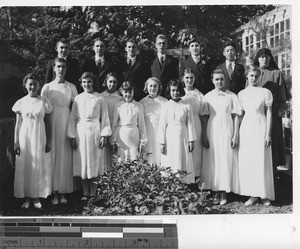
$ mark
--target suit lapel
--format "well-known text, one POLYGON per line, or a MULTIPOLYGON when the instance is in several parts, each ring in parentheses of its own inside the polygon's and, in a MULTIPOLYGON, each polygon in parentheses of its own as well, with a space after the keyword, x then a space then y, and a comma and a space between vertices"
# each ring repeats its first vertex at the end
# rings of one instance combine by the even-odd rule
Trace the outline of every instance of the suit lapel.
POLYGON ((200 62, 199 61, 198 66, 190 55, 190 57, 189 60, 191 65, 192 65, 193 68, 192 69, 199 72, 203 78, 204 75, 202 71, 202 69, 204 65, 200 62))
MULTIPOLYGON (((230 82, 230 78, 226 67, 226 63, 225 61, 223 64, 222 63, 220 67, 221 69, 225 74, 225 76, 230 82)), ((236 67, 235 68, 236 70, 236 67)))
POLYGON ((141 58, 137 57, 134 63, 128 71, 126 77, 127 78, 132 74, 140 67, 141 63, 140 59, 141 58))

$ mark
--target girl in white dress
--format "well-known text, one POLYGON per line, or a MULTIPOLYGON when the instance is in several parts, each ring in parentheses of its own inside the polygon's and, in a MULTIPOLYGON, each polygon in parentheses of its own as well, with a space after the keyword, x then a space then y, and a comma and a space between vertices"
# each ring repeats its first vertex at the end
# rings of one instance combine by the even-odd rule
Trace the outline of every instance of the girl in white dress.
POLYGON ((157 136, 158 141, 160 144, 160 149, 162 154, 161 163, 163 167, 171 167, 173 171, 182 170, 188 173, 184 180, 187 184, 194 183, 195 175, 192 156, 191 152, 193 151, 196 138, 193 115, 191 106, 181 98, 184 94, 184 90, 182 84, 177 80, 171 80, 168 84, 166 90, 166 95, 172 98, 168 102, 164 104, 161 112, 157 136))
MULTIPOLYGON (((110 124, 112 125, 113 119, 113 111, 114 105, 122 101, 123 99, 122 97, 117 90, 118 82, 117 74, 113 72, 107 74, 104 83, 107 88, 105 91, 100 94, 103 99, 105 99, 107 106, 110 124)), ((111 160, 113 153, 112 147, 109 141, 103 148, 103 156, 101 157, 104 167, 108 172, 111 168, 112 162, 112 160, 111 160)), ((111 139, 111 135, 108 139, 109 140, 111 139)))
POLYGON ((275 200, 273 173, 272 162, 271 139, 272 105, 273 98, 271 93, 268 89, 257 86, 257 79, 259 78, 260 72, 259 68, 252 66, 247 72, 248 87, 240 92, 238 96, 243 109, 243 115, 240 128, 239 163, 240 189, 239 194, 243 195, 250 196, 249 200, 244 205, 250 205, 257 201, 259 197, 263 199, 263 204, 267 206, 271 204, 270 200, 275 200))
POLYGON ((202 167, 202 157, 203 149, 201 137, 202 130, 201 117, 203 114, 204 109, 203 98, 203 94, 199 90, 194 87, 195 77, 194 73, 192 69, 185 69, 182 76, 182 80, 185 86, 184 91, 185 89, 185 95, 182 99, 187 101, 191 106, 193 114, 195 126, 196 135, 197 139, 194 142, 194 150, 192 151, 192 155, 194 167, 195 175, 196 178, 200 176, 200 172, 202 167))
POLYGON ((111 128, 106 103, 99 93, 94 91, 93 86, 96 81, 96 76, 89 72, 84 72, 80 79, 82 88, 83 88, 84 92, 76 96, 73 103, 68 126, 68 136, 70 139, 71 147, 73 150, 73 176, 77 177, 81 177, 81 181, 83 189, 83 194, 82 201, 87 201, 87 197, 95 197, 97 188, 97 186, 94 182, 95 178, 106 171, 102 162, 101 157, 103 157, 102 147, 107 143, 107 137, 111 135, 111 128))
POLYGON ((167 99, 159 95, 161 91, 162 86, 159 80, 154 77, 150 77, 145 83, 144 93, 145 92, 149 94, 139 102, 143 105, 145 116, 145 121, 147 133, 148 141, 146 146, 146 150, 149 154, 147 159, 149 164, 153 164, 160 165, 161 163, 161 157, 160 146, 157 140, 157 132, 162 105, 168 101, 167 99))
POLYGON ((237 150, 238 140, 239 115, 241 115, 241 108, 238 100, 237 95, 228 90, 225 89, 225 78, 224 73, 221 69, 217 69, 212 74, 212 80, 215 86, 215 89, 207 93, 204 97, 205 109, 203 119, 203 130, 202 134, 203 138, 203 162, 201 174, 201 181, 207 189, 212 189, 215 193, 212 203, 216 204, 225 205, 227 201, 226 193, 231 192, 231 191, 237 193, 238 189, 238 174, 237 170, 238 166, 237 150))
POLYGON ((23 86, 27 91, 27 95, 16 102, 12 108, 12 109, 16 114, 16 122, 14 140, 14 150, 16 154, 16 164, 14 186, 14 195, 18 198, 26 198, 21 208, 29 208, 31 197, 35 208, 41 208, 42 206, 39 199, 40 197, 45 198, 51 194, 51 177, 50 158, 49 151, 51 150, 50 137, 50 129, 49 114, 52 110, 52 106, 48 100, 38 94, 39 86, 39 80, 37 74, 31 73, 26 75, 23 81, 23 86))
POLYGON ((112 128, 113 132, 112 137, 112 141, 113 150, 116 151, 121 161, 125 161, 134 160, 140 155, 144 152, 144 149, 147 142, 147 136, 145 123, 144 116, 143 106, 139 103, 133 100, 134 91, 134 87, 132 83, 128 81, 122 83, 120 90, 123 96, 123 100, 114 106, 113 117, 113 123, 112 128))
POLYGON ((52 135, 51 165, 52 173, 52 191, 54 192, 54 196, 52 200, 52 205, 57 205, 59 201, 63 204, 67 203, 67 200, 64 194, 73 192, 73 181, 72 150, 70 146, 69 138, 67 136, 67 127, 72 103, 77 93, 75 85, 69 82, 65 81, 66 65, 66 60, 62 58, 56 58, 53 67, 56 76, 53 81, 44 85, 41 91, 41 95, 47 98, 50 102, 52 104, 53 110, 50 115, 50 119, 52 135))

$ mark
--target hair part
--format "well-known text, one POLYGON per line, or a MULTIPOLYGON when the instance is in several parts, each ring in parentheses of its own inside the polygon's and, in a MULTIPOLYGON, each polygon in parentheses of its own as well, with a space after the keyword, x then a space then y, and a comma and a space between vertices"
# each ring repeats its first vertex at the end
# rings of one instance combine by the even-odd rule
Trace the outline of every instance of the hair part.
POLYGON ((170 99, 171 98, 170 91, 172 86, 177 86, 180 93, 180 97, 184 96, 185 94, 184 88, 182 83, 177 79, 173 79, 169 81, 166 88, 166 97, 170 99))
POLYGON ((67 64, 66 63, 68 62, 63 58, 57 58, 55 59, 54 59, 53 63, 53 67, 55 67, 55 64, 58 62, 67 64))
POLYGON ((110 77, 114 77, 117 81, 117 85, 119 81, 118 78, 118 76, 116 72, 110 72, 108 73, 107 74, 104 81, 103 80, 103 85, 101 86, 105 86, 107 89, 107 82, 110 77))
POLYGON ((148 84, 152 81, 156 82, 158 85, 158 91, 157 95, 161 95, 160 94, 162 90, 162 85, 158 78, 154 77, 151 77, 147 79, 144 85, 144 87, 143 91, 148 94, 148 90, 147 87, 148 89, 148 84))
POLYGON ((62 38, 58 40, 56 44, 56 48, 57 48, 59 43, 61 43, 68 44, 70 47, 70 41, 66 38, 62 38))
POLYGON ((211 79, 213 80, 214 75, 217 74, 223 74, 224 78, 225 76, 225 74, 223 70, 221 69, 215 69, 211 74, 211 79))
POLYGON ((251 65, 247 67, 245 71, 245 76, 247 76, 249 72, 253 72, 251 71, 255 72, 258 72, 258 75, 262 74, 261 73, 261 71, 259 67, 255 65, 251 65))
POLYGON ((159 34, 156 38, 155 43, 156 41, 156 44, 159 39, 164 40, 167 42, 168 42, 168 40, 166 36, 167 35, 161 34, 159 34))
POLYGON ((28 73, 23 79, 22 83, 22 87, 26 94, 27 90, 25 86, 27 81, 27 80, 32 79, 32 80, 36 80, 39 84, 40 86, 40 79, 37 73, 33 72, 32 73, 28 73))
POLYGON ((124 81, 121 85, 120 89, 119 87, 120 92, 124 90, 134 90, 135 88, 134 84, 132 82, 128 81, 124 81))

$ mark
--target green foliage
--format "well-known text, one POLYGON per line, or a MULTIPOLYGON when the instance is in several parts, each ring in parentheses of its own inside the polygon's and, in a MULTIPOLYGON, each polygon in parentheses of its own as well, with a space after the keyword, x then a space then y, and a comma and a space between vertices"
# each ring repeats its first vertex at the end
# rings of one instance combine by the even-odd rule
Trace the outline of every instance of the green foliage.
POLYGON ((97 179, 98 189, 100 190, 99 195, 86 209, 84 215, 133 215, 166 214, 196 214, 209 212, 210 202, 206 197, 206 192, 193 193, 183 181, 183 179, 188 173, 181 171, 174 172, 169 168, 165 168, 155 165, 149 165, 144 158, 140 158, 132 162, 120 162, 115 161, 111 171, 105 174, 97 179))

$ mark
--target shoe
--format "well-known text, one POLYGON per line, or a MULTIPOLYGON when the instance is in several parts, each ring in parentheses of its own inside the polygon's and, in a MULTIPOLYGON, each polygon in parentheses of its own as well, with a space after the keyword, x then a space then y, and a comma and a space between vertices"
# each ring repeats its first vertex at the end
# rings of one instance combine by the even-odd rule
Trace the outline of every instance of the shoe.
POLYGON ((21 207, 25 209, 28 209, 30 205, 30 203, 27 199, 22 205, 21 207))
POLYGON ((81 201, 87 201, 88 199, 89 198, 85 195, 84 194, 80 200, 81 201))
POLYGON ((271 205, 271 201, 268 199, 264 199, 263 201, 263 205, 266 206, 270 206, 271 205))
POLYGON ((40 209, 42 206, 40 202, 39 201, 35 203, 34 202, 34 207, 38 209, 40 209))
POLYGON ((220 205, 224 205, 227 204, 226 192, 222 192, 221 195, 220 205))
POLYGON ((66 204, 67 202, 67 200, 64 195, 61 195, 60 200, 61 205, 62 204, 66 204))
POLYGON ((215 205, 219 204, 220 200, 220 193, 216 193, 214 196, 213 200, 213 204, 215 205))
POLYGON ((258 197, 251 197, 248 199, 249 200, 245 202, 244 205, 247 206, 251 205, 258 201, 258 197))
POLYGON ((58 198, 58 197, 59 196, 55 195, 52 200, 51 202, 53 205, 57 205, 59 203, 58 198))

